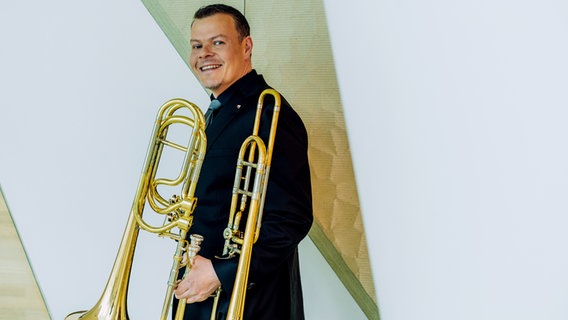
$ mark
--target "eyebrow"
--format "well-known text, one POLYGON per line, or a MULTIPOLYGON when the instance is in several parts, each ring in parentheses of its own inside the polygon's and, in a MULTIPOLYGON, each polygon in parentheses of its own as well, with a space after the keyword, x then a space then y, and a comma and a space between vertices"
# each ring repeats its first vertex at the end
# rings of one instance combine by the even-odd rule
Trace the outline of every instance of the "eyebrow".
MULTIPOLYGON (((223 34, 219 34, 217 35, 216 35, 205 40, 206 41, 211 41, 218 38, 227 38, 227 36, 223 34)), ((202 40, 194 39, 190 39, 190 42, 202 42, 202 40)))

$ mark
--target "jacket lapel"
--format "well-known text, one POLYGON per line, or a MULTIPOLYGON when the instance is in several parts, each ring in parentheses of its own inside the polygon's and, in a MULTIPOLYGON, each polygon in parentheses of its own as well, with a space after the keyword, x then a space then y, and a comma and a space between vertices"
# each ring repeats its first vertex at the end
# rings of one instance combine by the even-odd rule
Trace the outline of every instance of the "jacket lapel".
MULTIPOLYGON (((206 128, 207 144, 207 151, 213 146, 218 138, 223 132, 226 126, 234 120, 241 113, 250 108, 257 108, 257 101, 254 99, 260 94, 260 90, 268 87, 262 75, 258 75, 255 70, 254 70, 239 81, 243 81, 237 91, 232 93, 227 101, 225 102, 219 97, 223 104, 221 108, 211 124, 206 128)), ((250 129, 252 134, 252 126, 250 129)))
POLYGON ((235 105, 230 102, 226 105, 221 108, 211 124, 207 127, 206 131, 207 141, 207 149, 210 149, 215 143, 218 138, 222 133, 227 125, 237 116, 239 112, 242 107, 239 105, 235 105))

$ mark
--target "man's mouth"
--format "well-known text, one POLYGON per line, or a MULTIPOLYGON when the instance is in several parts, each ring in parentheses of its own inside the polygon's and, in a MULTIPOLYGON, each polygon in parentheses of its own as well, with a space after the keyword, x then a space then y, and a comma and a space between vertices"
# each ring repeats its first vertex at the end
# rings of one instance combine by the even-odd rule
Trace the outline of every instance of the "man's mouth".
POLYGON ((216 69, 222 66, 219 64, 208 64, 210 65, 206 65, 199 68, 202 71, 207 71, 216 69))

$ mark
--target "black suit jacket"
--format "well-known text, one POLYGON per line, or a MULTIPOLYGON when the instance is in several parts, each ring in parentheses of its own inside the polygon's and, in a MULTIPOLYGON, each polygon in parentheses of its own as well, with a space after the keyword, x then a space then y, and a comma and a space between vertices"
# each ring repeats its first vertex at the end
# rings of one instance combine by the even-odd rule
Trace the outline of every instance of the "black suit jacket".
MULTIPOLYGON (((310 174, 307 153, 308 143, 306 130, 302 120, 283 97, 275 143, 260 236, 253 249, 249 278, 249 288, 246 295, 244 319, 304 319, 303 302, 298 263, 297 245, 307 235, 313 220, 310 174)), ((208 146, 196 190, 197 204, 190 233, 198 233, 205 237, 199 254, 212 260, 216 272, 222 284, 219 319, 224 319, 235 277, 238 257, 227 260, 215 258, 222 255, 224 241, 223 230, 227 225, 238 153, 242 143, 252 132, 258 98, 261 92, 269 87, 263 78, 253 70, 224 92, 218 98, 223 105, 206 131, 208 146)), ((186 319, 210 319, 212 298, 204 302, 187 305, 186 319)), ((267 142, 273 111, 274 100, 269 96, 264 103, 262 121, 259 135, 267 142)))

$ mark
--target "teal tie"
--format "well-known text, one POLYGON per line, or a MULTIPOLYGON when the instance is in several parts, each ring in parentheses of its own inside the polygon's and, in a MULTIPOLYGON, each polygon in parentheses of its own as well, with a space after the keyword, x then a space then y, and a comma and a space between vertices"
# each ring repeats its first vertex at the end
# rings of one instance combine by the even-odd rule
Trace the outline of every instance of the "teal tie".
POLYGON ((212 100, 208 109, 205 115, 206 121, 206 127, 208 127, 211 123, 212 122, 215 115, 215 112, 221 107, 221 103, 219 100, 215 99, 213 100, 212 100))

